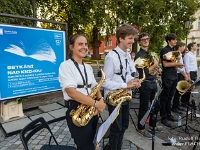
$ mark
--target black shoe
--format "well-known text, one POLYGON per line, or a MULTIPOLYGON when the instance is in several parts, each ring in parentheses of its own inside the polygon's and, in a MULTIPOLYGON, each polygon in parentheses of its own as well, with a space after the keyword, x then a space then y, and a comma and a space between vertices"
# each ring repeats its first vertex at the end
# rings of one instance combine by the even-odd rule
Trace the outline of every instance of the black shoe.
POLYGON ((186 104, 190 107, 194 106, 190 103, 186 104))
POLYGON ((179 106, 178 107, 177 106, 178 110, 183 111, 187 111, 185 109, 179 106))
POLYGON ((182 102, 181 106, 187 108, 189 106, 187 104, 183 103, 182 102))
POLYGON ((171 121, 177 122, 179 120, 175 118, 171 115, 166 117, 168 118, 167 119, 171 121))
POLYGON ((168 127, 172 127, 172 126, 168 121, 167 119, 162 119, 161 122, 162 124, 168 127))
POLYGON ((138 133, 146 138, 151 139, 152 139, 152 137, 150 133, 146 131, 146 130, 142 132, 143 131, 138 130, 138 133))
POLYGON ((180 111, 179 110, 178 108, 174 108, 170 110, 173 111, 175 113, 180 114, 184 114, 180 111))

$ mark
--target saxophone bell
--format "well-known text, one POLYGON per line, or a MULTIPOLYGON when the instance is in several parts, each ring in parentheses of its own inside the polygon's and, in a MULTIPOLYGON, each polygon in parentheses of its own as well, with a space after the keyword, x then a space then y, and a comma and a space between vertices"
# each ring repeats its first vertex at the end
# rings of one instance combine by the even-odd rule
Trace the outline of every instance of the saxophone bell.
MULTIPOLYGON (((77 109, 70 112, 70 116, 72 117, 72 121, 75 125, 79 127, 87 125, 94 115, 95 107, 91 106, 88 106, 84 104, 79 104, 81 105, 78 105, 77 109)), ((92 90, 88 96, 92 98, 92 99, 96 99, 97 90, 98 91, 99 91, 106 78, 106 76, 101 67, 98 63, 97 61, 97 63, 100 68, 102 74, 102 78, 101 79, 98 83, 92 90)))

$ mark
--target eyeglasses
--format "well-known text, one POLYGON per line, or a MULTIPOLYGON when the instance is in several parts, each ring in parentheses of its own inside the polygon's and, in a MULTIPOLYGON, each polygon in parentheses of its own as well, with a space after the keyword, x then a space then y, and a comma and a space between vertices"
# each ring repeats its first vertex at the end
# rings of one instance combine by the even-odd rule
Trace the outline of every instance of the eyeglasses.
POLYGON ((141 41, 146 42, 144 41, 149 41, 151 39, 149 38, 144 38, 146 39, 141 39, 141 41))

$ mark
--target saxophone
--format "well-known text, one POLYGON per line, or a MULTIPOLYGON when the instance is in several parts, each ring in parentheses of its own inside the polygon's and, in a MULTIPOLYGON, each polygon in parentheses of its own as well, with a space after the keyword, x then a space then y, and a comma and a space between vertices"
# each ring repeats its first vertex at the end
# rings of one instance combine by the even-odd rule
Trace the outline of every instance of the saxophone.
MULTIPOLYGON (((122 102, 129 101, 133 100, 132 99, 132 95, 130 94, 130 90, 133 88, 122 88, 124 89, 119 89, 112 93, 109 92, 107 96, 107 103, 113 106, 117 106, 120 102, 122 99, 122 102)), ((146 76, 145 77, 144 68, 143 71, 143 78, 139 80, 142 82, 145 80, 146 76)))
MULTIPOLYGON (((124 89, 119 89, 112 93, 109 92, 107 96, 107 100, 106 98, 107 103, 113 106, 117 106, 120 102, 122 99, 122 102, 129 101, 133 100, 132 99, 132 95, 128 92, 133 88, 122 88, 124 89)), ((140 79, 140 82, 143 82, 144 81, 146 77, 145 75, 144 68, 147 67, 151 66, 153 62, 153 57, 150 55, 144 55, 142 56, 137 59, 136 59, 135 63, 135 67, 138 68, 142 68, 143 72, 143 78, 140 79)))
MULTIPOLYGON (((88 123, 94 115, 94 113, 95 107, 91 106, 88 106, 84 104, 80 104, 77 108, 76 110, 72 110, 70 113, 71 118, 72 116, 72 121, 75 125, 79 127, 87 125, 88 123)), ((92 99, 96 99, 96 95, 97 91, 99 91, 106 78, 105 73, 104 73, 102 68, 99 66, 100 69, 102 74, 102 78, 101 79, 95 87, 94 86, 91 92, 88 96, 92 98, 92 99)))

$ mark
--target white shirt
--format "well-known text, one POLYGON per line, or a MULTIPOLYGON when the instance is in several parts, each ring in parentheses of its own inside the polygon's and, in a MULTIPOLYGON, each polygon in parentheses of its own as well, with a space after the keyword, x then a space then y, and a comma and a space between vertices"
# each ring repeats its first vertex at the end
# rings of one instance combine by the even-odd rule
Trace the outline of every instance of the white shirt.
POLYGON ((131 73, 134 72, 136 72, 136 69, 134 64, 134 60, 131 59, 129 63, 130 65, 130 69, 131 73))
MULTIPOLYGON (((87 90, 84 88, 75 88, 78 86, 76 85, 84 85, 83 82, 82 78, 79 72, 74 63, 71 59, 68 59, 60 64, 59 71, 59 79, 60 85, 62 89, 64 98, 66 100, 72 99, 73 98, 69 97, 65 89, 67 88, 71 88, 72 87, 77 89, 76 90, 86 95, 88 95, 87 90)), ((89 88, 88 87, 88 91, 90 94, 92 88, 97 84, 97 83, 94 77, 93 70, 91 66, 87 64, 85 64, 86 71, 87 73, 88 81, 88 85, 91 84, 91 88, 89 88)), ((84 66, 79 64, 79 67, 86 82, 84 70, 84 66)))
MULTIPOLYGON (((185 67, 181 68, 179 68, 177 69, 177 73, 185 72, 185 67)), ((180 54, 180 63, 184 64, 183 61, 182 54, 180 54)))
POLYGON ((117 54, 113 51, 111 51, 106 55, 104 63, 104 71, 106 75, 106 79, 102 86, 104 89, 104 98, 106 98, 106 97, 109 92, 113 93, 115 90, 123 88, 127 88, 127 82, 134 78, 131 75, 130 68, 129 64, 131 60, 132 61, 129 53, 122 50, 118 47, 118 46, 114 49, 119 53, 121 61, 123 67, 122 72, 124 78, 127 71, 126 80, 126 84, 121 77, 121 75, 117 75, 116 73, 120 73, 120 62, 117 54), (126 64, 125 59, 129 60, 128 61, 127 67, 126 69, 126 64))
POLYGON ((193 54, 190 50, 188 53, 187 52, 183 58, 184 64, 185 65, 185 69, 186 73, 189 73, 191 71, 197 71, 197 67, 196 56, 194 52, 193 54))

